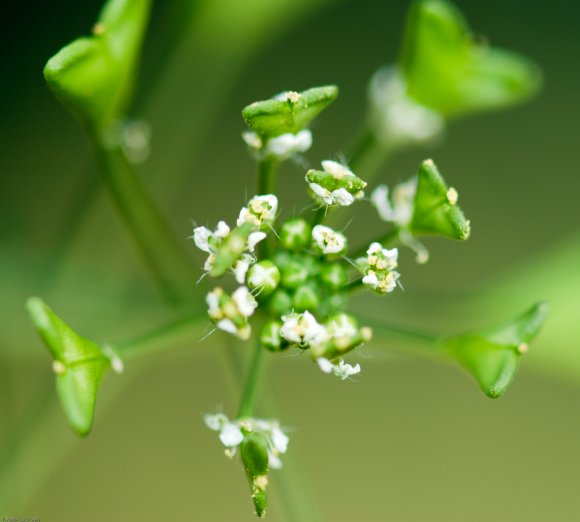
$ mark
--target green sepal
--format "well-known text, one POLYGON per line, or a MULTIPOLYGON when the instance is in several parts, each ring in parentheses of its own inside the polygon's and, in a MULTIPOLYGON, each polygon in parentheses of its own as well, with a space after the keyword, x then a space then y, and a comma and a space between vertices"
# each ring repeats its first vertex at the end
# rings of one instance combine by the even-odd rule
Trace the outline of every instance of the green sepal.
POLYGON ((303 129, 323 110, 338 97, 338 88, 332 85, 312 88, 299 93, 291 93, 297 96, 290 96, 287 100, 271 99, 252 103, 243 109, 242 115, 246 124, 259 135, 266 139, 288 133, 296 133, 303 129))
POLYGON ((470 234, 470 223, 465 217, 461 209, 456 204, 451 194, 456 198, 457 194, 454 190, 449 188, 432 160, 426 160, 421 164, 418 175, 417 188, 414 203, 414 208, 410 228, 414 235, 438 235, 457 240, 466 240, 470 234))
POLYGON ((131 97, 138 58, 149 15, 151 0, 109 0, 102 10, 98 21, 94 27, 92 36, 79 38, 62 49, 48 61, 44 69, 44 76, 52 92, 65 107, 87 124, 101 130, 112 120, 121 118, 131 97))
POLYGON ((268 454, 268 441, 264 435, 254 432, 250 432, 246 434, 244 439, 240 446, 240 453, 249 484, 252 498, 257 516, 261 518, 265 516, 267 499, 266 490, 269 457, 268 454))
POLYGON ((443 341, 443 346, 453 358, 473 376, 485 394, 491 398, 497 398, 503 395, 513 380, 517 372, 522 354, 526 352, 529 344, 537 335, 548 313, 548 306, 544 303, 538 303, 516 319, 505 326, 481 333, 461 335, 447 338, 443 341))
POLYGON ((77 434, 84 437, 90 432, 93 422, 98 389, 103 376, 106 371, 111 365, 110 359, 104 354, 102 348, 92 341, 81 337, 66 324, 39 298, 30 298, 27 302, 27 308, 30 316, 41 338, 53 357, 55 364, 62 365, 62 370, 56 371, 56 389, 63 409, 70 425, 77 434))
POLYGON ((461 12, 452 4, 444 0, 418 0, 411 8, 408 16, 400 60, 410 96, 420 103, 448 117, 453 117, 471 113, 502 108, 524 101, 537 92, 541 84, 541 71, 532 61, 514 52, 493 48, 474 38, 461 12))
POLYGON ((241 256, 243 252, 247 249, 248 238, 251 233, 256 230, 255 226, 249 223, 246 223, 233 229, 223 240, 215 255, 215 262, 209 274, 213 277, 218 277, 224 274, 227 270, 231 269, 241 256))

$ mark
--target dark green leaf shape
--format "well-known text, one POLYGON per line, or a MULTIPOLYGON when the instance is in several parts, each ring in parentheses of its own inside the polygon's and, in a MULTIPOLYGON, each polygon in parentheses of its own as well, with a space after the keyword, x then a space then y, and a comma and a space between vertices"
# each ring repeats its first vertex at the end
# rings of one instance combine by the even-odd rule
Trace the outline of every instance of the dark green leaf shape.
POLYGON ((469 334, 451 337, 444 340, 444 346, 450 355, 475 378, 484 393, 491 398, 497 398, 503 395, 513 380, 519 367, 521 357, 528 349, 529 343, 535 338, 544 322, 548 312, 548 306, 544 303, 538 303, 518 318, 504 326, 490 331, 474 334, 469 334))
POLYGON ((252 232, 256 230, 256 227, 249 223, 246 223, 233 229, 229 235, 225 238, 216 253, 214 265, 210 272, 211 277, 218 277, 222 275, 228 270, 233 267, 242 254, 246 249, 249 236, 252 232))
POLYGON ((243 464, 245 469, 249 484, 252 498, 257 516, 261 518, 265 516, 267 498, 266 491, 268 467, 268 442, 265 436, 261 434, 253 432, 248 432, 245 437, 240 447, 240 452, 243 464))
POLYGON ((44 76, 52 92, 66 108, 91 127, 102 129, 112 120, 121 117, 130 98, 140 50, 149 14, 151 0, 109 0, 105 5, 93 30, 93 36, 79 38, 62 49, 48 61, 44 69, 44 76))
POLYGON ((244 121, 254 131, 265 139, 287 133, 296 133, 304 128, 323 110, 338 97, 338 89, 335 85, 311 88, 300 93, 291 93, 287 100, 271 99, 252 103, 243 109, 242 114, 244 121))
POLYGON ((418 175, 418 181, 414 204, 413 216, 410 225, 413 235, 438 235, 457 240, 466 240, 470 234, 470 223, 465 217, 462 211, 456 204, 457 192, 449 188, 432 160, 426 160, 421 164, 418 175))
POLYGON ((453 4, 444 0, 419 0, 413 5, 408 16, 401 57, 401 63, 410 96, 420 103, 431 108, 448 117, 453 117, 476 112, 503 108, 524 101, 537 92, 541 84, 541 73, 538 67, 528 59, 513 52, 494 48, 474 39, 462 14, 453 4))
POLYGON ((40 298, 33 297, 27 301, 27 308, 31 318, 41 338, 52 355, 55 362, 56 384, 58 396, 69 423, 76 433, 85 437, 90 432, 93 422, 98 388, 104 374, 110 366, 110 360, 103 352, 99 345, 78 335, 51 310, 40 298))

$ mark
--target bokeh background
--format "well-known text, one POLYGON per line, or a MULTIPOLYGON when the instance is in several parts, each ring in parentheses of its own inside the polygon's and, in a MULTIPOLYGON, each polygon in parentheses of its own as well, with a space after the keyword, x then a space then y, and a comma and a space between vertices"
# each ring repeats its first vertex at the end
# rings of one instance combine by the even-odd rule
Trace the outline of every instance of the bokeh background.
MULTIPOLYGON (((452 365, 395 338, 376 340, 362 354, 363 373, 353 382, 338 382, 323 375, 304 357, 270 357, 263 412, 294 428, 289 451, 313 520, 427 522, 580 521, 580 415, 580 304, 579 105, 580 3, 573 1, 461 0, 457 3, 475 29, 500 46, 517 50, 535 59, 546 74, 542 95, 523 107, 453 123, 443 147, 397 154, 381 171, 381 180, 393 182, 412 176, 422 158, 433 157, 450 183, 459 189, 462 204, 474 227, 468 243, 429 242, 433 261, 419 268, 407 253, 401 262, 406 292, 380 301, 369 296, 353 301, 353 309, 376 318, 441 333, 494 324, 518 314, 538 299, 549 299, 553 311, 545 329, 523 362, 520 375, 505 397, 494 402, 484 397, 469 378, 452 365)), ((85 441, 74 437, 56 403, 49 356, 29 323, 23 304, 29 295, 40 295, 73 327, 89 337, 111 342, 140 334, 174 316, 158 299, 131 241, 99 184, 88 145, 79 128, 46 90, 41 72, 45 61, 63 45, 91 29, 101 2, 61 0, 49 3, 12 3, 2 35, 0 194, 0 516, 38 517, 44 522, 123 520, 249 521, 254 519, 241 466, 225 459, 216 437, 203 426, 202 414, 221 405, 227 413, 235 411, 239 389, 226 370, 225 349, 245 354, 247 346, 228 342, 220 333, 199 344, 201 334, 174 342, 166 351, 129 365, 122 377, 110 376, 101 388, 94 431, 85 441)), ((313 163, 346 150, 364 121, 366 82, 375 69, 396 59, 407 2, 400 0, 177 0, 155 3, 133 114, 152 124, 152 156, 138 170, 183 240, 191 234, 191 223, 212 224, 222 217, 231 221, 254 185, 254 167, 240 138, 242 106, 280 91, 336 82, 342 90, 338 101, 315 123, 315 145, 307 157, 313 163)), ((305 200, 302 166, 290 164, 283 168, 281 183, 285 210, 305 200)), ((281 475, 273 473, 269 520, 285 521, 276 487, 285 487, 281 475)), ((361 205, 351 233, 367 235, 373 214, 361 205)), ((203 261, 192 248, 192 285, 203 261)))

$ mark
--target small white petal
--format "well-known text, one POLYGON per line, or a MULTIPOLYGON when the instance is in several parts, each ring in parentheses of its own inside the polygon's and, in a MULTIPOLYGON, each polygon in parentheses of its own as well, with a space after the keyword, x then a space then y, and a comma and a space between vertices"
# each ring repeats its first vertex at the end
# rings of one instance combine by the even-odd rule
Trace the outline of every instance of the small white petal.
POLYGON ((227 416, 222 413, 218 413, 216 414, 208 414, 204 415, 204 422, 208 428, 214 431, 220 431, 225 424, 229 422, 227 416))
POLYGON ((216 229, 214 232, 214 237, 222 239, 228 236, 230 232, 230 227, 223 221, 219 221, 216 229))
POLYGON ((209 244, 209 240, 213 235, 211 231, 206 227, 203 226, 199 227, 195 227, 193 237, 196 247, 205 252, 209 253, 210 251, 209 244))
POLYGON ((220 309, 219 302, 222 292, 216 289, 208 293, 206 297, 206 302, 208 306, 208 310, 210 313, 214 312, 218 312, 220 309))
POLYGON ((362 279, 363 284, 369 286, 376 289, 379 283, 378 279, 375 273, 373 272, 364 276, 362 279))
POLYGON ((246 275, 249 269, 250 265, 248 261, 244 259, 239 259, 234 267, 234 274, 236 281, 240 284, 245 284, 246 275))
POLYGON ((338 162, 330 160, 325 160, 321 162, 324 171, 333 175, 337 179, 341 179, 350 176, 354 176, 354 173, 346 166, 338 162))
POLYGON ((341 189, 334 190, 331 195, 332 195, 332 199, 342 206, 347 206, 351 205, 354 201, 354 197, 344 188, 339 188, 341 189))
POLYGON ((241 315, 247 318, 253 314, 258 305, 257 301, 254 297, 250 292, 247 287, 243 286, 236 289, 232 295, 232 298, 238 309, 241 315))
POLYGON ((237 335, 238 333, 238 329, 234 323, 229 319, 223 319, 219 321, 218 321, 216 325, 218 329, 230 334, 237 335))
POLYGON ((268 463, 270 469, 280 469, 284 466, 282 466, 282 462, 279 457, 272 452, 269 452, 268 455, 269 458, 268 463))
POLYGON ((320 185, 316 183, 310 183, 309 185, 310 189, 328 205, 332 204, 333 200, 331 192, 320 185))
POLYGON ((262 146, 262 141, 259 136, 259 135, 252 131, 246 131, 242 133, 242 137, 245 143, 251 148, 255 150, 259 150, 262 146))
POLYGON ((358 363, 353 367, 352 365, 345 363, 341 360, 338 365, 333 367, 333 373, 342 380, 344 380, 353 375, 360 373, 361 369, 358 363))
POLYGON ((265 232, 257 231, 251 233, 248 238, 248 249, 250 252, 254 252, 256 245, 261 241, 267 237, 267 235, 265 232))
POLYGON ((274 427, 272 430, 272 434, 271 438, 272 444, 275 450, 280 453, 286 453, 289 441, 289 437, 278 427, 274 427))
POLYGON ((329 373, 333 370, 334 366, 328 359, 322 357, 317 359, 317 363, 320 369, 325 373, 329 373))
POLYGON ((235 447, 239 445, 243 440, 244 436, 242 432, 238 426, 232 423, 227 423, 221 429, 219 437, 221 441, 225 446, 230 447, 235 447))
POLYGON ((289 342, 294 343, 300 344, 302 340, 298 326, 299 318, 298 314, 292 314, 288 316, 282 316, 283 324, 280 331, 280 335, 289 342))

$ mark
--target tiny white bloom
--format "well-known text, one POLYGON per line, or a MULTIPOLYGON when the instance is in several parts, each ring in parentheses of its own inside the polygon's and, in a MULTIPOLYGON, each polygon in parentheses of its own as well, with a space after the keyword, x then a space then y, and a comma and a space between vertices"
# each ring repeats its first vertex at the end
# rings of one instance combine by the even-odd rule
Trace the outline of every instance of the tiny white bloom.
POLYGON ((243 441, 244 437, 243 433, 237 425, 233 423, 225 423, 221 429, 219 437, 222 443, 227 447, 235 447, 239 445, 243 441))
POLYGON ((395 186, 389 198, 389 188, 385 185, 380 185, 375 189, 371 195, 371 201, 377 210, 380 218, 385 221, 393 223, 403 228, 408 226, 412 218, 414 207, 414 201, 417 185, 417 178, 413 178, 395 186))
POLYGON ((333 175, 337 179, 341 179, 345 177, 352 176, 356 176, 347 166, 335 161, 329 160, 325 160, 321 162, 324 171, 333 175))
POLYGON ((332 194, 331 192, 320 185, 316 183, 310 183, 309 186, 313 193, 322 199, 326 205, 331 205, 333 201, 332 194))
POLYGON ((332 192, 332 197, 335 202, 342 206, 347 206, 351 205, 354 201, 354 196, 348 192, 345 188, 340 188, 332 192))
POLYGON ((243 256, 242 258, 237 261, 234 267, 234 274, 236 281, 240 284, 245 284, 246 275, 249 269, 251 262, 247 257, 243 256))
POLYGON ((274 449, 279 453, 286 453, 289 441, 289 437, 277 426, 275 424, 272 429, 271 436, 271 441, 274 449))
POLYGON ((208 428, 214 431, 220 431, 223 426, 228 422, 227 416, 222 413, 218 413, 216 414, 208 414, 204 415, 204 421, 208 428))
POLYGON ((226 319, 224 319, 219 320, 216 324, 217 328, 227 333, 234 335, 238 334, 238 329, 231 319, 224 318, 226 319))
POLYGON ((306 152, 312 146, 312 135, 310 130, 306 129, 300 131, 296 134, 288 133, 269 139, 264 148, 262 153, 266 156, 274 156, 281 160, 289 157, 295 154, 306 152))
POLYGON ((337 254, 346 249, 346 239, 344 235, 324 225, 317 225, 313 228, 312 235, 313 239, 317 247, 321 250, 323 254, 337 254))
POLYGON ((269 468, 274 469, 280 469, 284 466, 282 466, 282 462, 279 457, 272 452, 268 452, 268 456, 269 458, 268 462, 269 468))
POLYGON ((267 235, 265 232, 257 231, 256 232, 252 232, 248 237, 248 249, 250 252, 254 252, 256 245, 261 241, 267 237, 267 235))
POLYGON ((237 225, 240 226, 246 223, 249 223, 257 227, 261 227, 264 223, 268 223, 274 221, 277 212, 278 204, 278 200, 276 196, 271 194, 254 196, 250 201, 247 206, 242 208, 237 221, 237 225))
POLYGON ((286 316, 282 316, 283 325, 280 331, 280 335, 289 342, 298 344, 303 346, 308 345, 318 345, 328 341, 328 334, 325 327, 317 322, 314 316, 310 312, 306 311, 302 314, 291 314, 286 316))
POLYGON ((329 373, 333 370, 334 364, 333 366, 332 362, 325 358, 321 357, 317 359, 317 363, 321 371, 325 373, 329 373))
POLYGON ((258 151, 262 146, 262 141, 258 134, 252 131, 246 131, 242 133, 242 137, 244 141, 249 147, 255 151, 258 151))
POLYGON ((341 360, 338 365, 334 366, 333 373, 342 380, 344 380, 353 375, 360 373, 361 369, 358 363, 354 366, 351 365, 341 360))
POLYGON ((195 245, 201 250, 208 253, 210 252, 209 241, 210 237, 212 237, 212 233, 207 227, 202 226, 194 228, 194 232, 193 237, 195 245))
POLYGON ((254 297, 250 292, 247 287, 243 286, 235 290, 233 294, 232 293, 232 298, 237 307, 238 310, 243 317, 250 317, 254 312, 258 305, 257 301, 254 297))
POLYGON ((216 229, 213 234, 216 238, 222 239, 228 236, 230 232, 230 227, 223 221, 219 221, 216 229))

